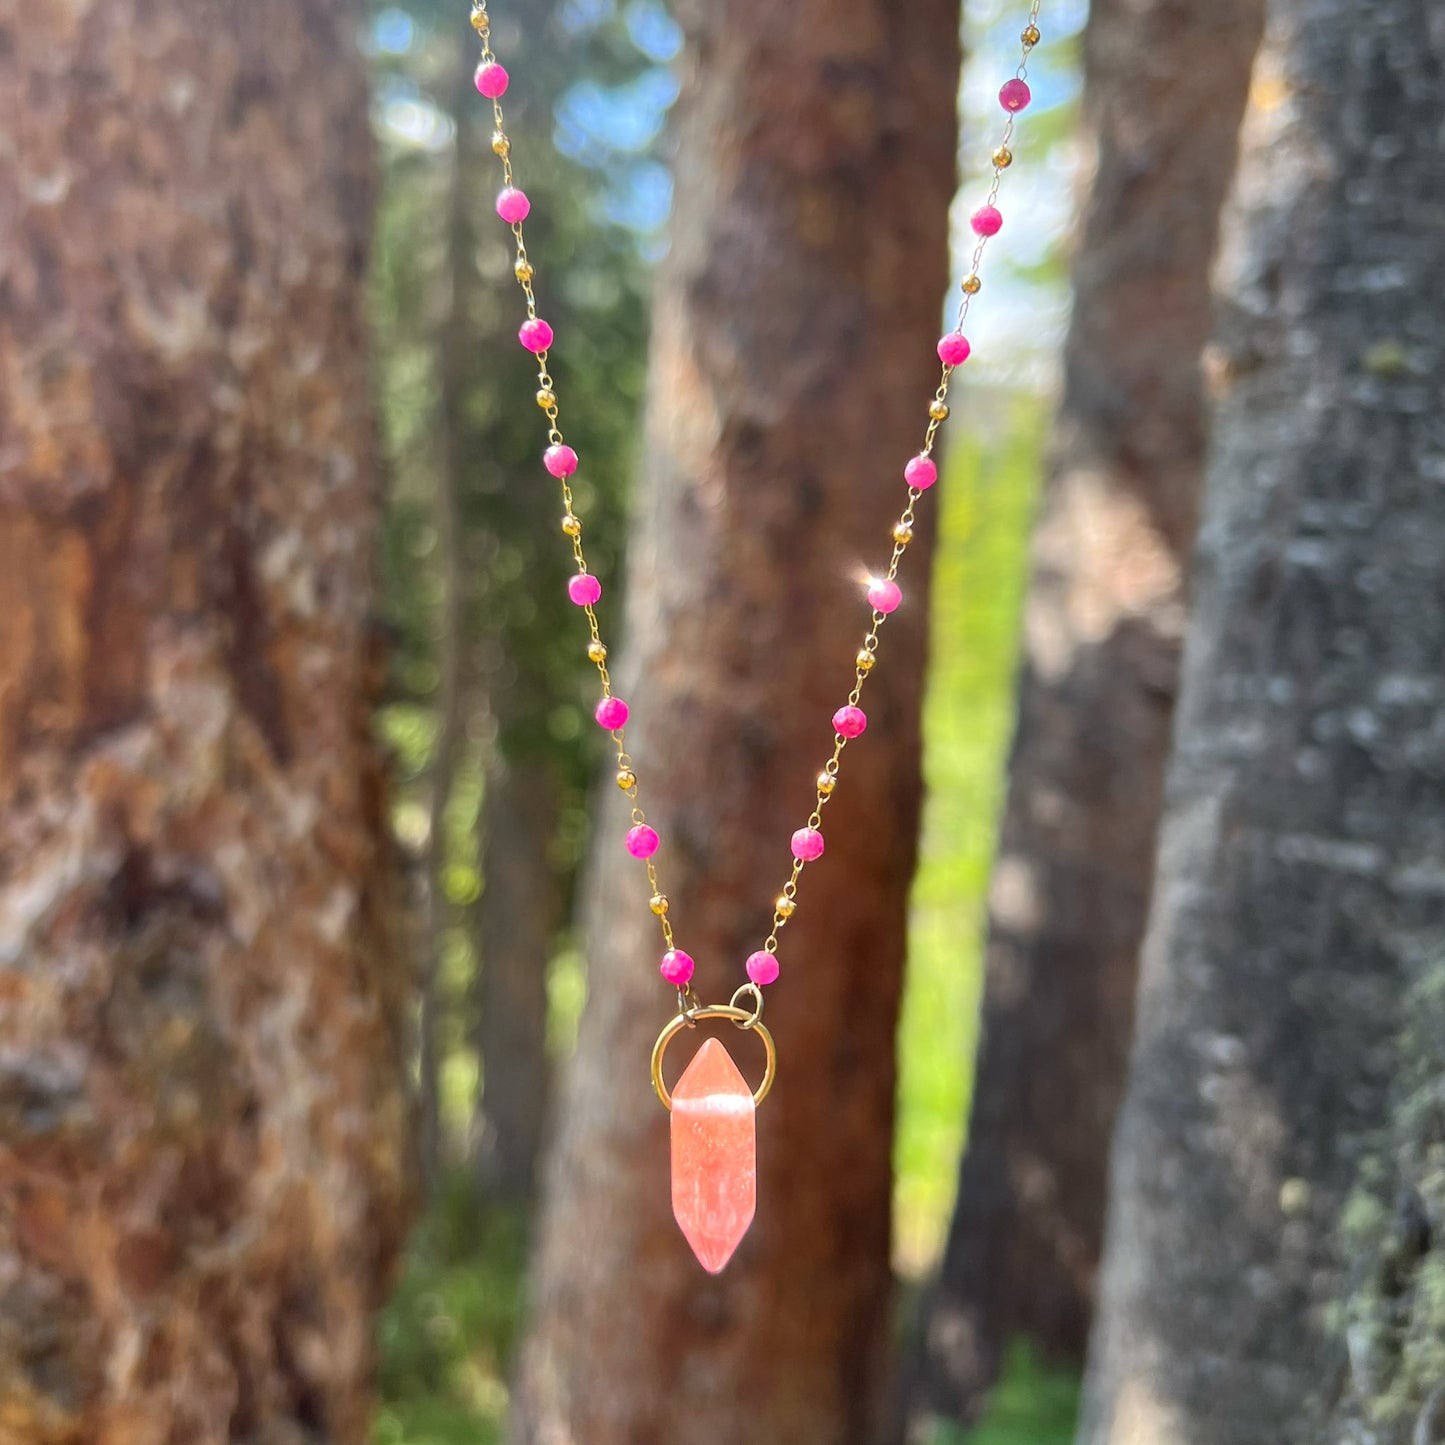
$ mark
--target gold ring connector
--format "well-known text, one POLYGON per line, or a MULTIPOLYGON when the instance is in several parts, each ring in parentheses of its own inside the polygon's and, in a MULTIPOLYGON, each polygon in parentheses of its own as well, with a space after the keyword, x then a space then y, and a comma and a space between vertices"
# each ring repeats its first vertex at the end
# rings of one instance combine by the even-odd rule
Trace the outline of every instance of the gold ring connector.
POLYGON ((760 1021, 760 1009, 755 1012, 729 1004, 699 1006, 677 1014, 663 1027, 654 1046, 651 1058, 651 1071, 653 1087, 663 1105, 671 1111, 673 1099, 663 1077, 663 1064, 666 1047, 677 1033, 701 1020, 726 1019, 759 1037, 763 1044, 766 1059, 763 1079, 752 1095, 755 1106, 761 1104, 772 1088, 776 1074, 776 1049, 771 1033, 760 1021))

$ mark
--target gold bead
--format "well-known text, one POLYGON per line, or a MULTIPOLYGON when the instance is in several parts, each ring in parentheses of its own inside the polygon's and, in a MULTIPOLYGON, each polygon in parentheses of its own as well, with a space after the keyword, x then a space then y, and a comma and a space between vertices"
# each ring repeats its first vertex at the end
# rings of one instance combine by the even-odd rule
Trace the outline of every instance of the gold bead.
POLYGON ((875 655, 867 648, 860 648, 856 655, 855 662, 858 670, 865 672, 871 671, 875 663, 875 655))
POLYGON ((489 28, 489 18, 485 10, 477 9, 471 12, 470 22, 473 28, 480 34, 485 34, 489 28))
POLYGON ((913 526, 909 523, 901 521, 894 526, 892 534, 894 541, 901 545, 907 545, 913 538, 914 533, 913 526))
POLYGON ((975 273, 971 273, 964 278, 962 285, 962 289, 966 294, 971 295, 977 294, 981 289, 982 283, 980 277, 975 273))
POLYGON ((1037 26, 1031 24, 1026 27, 1021 36, 1022 42, 1027 46, 1031 47, 1037 44, 1041 37, 1041 33, 1037 26))
POLYGON ((608 649, 601 641, 594 639, 587 644, 587 654, 592 663, 599 664, 605 661, 608 655, 608 649))
POLYGON ((820 773, 817 778, 817 793, 824 798, 830 796, 835 791, 837 779, 831 774, 825 771, 820 773))
POLYGON ((619 768, 616 777, 617 784, 624 792, 628 791, 636 785, 637 779, 635 772, 629 768, 619 768))
POLYGON ((528 283, 533 279, 535 272, 531 264, 524 258, 518 258, 514 264, 514 274, 519 283, 528 283))
POLYGON ((669 899, 664 895, 659 893, 652 896, 649 902, 650 910, 659 917, 665 916, 669 908, 669 899))
POLYGON ((796 909, 796 902, 785 894, 779 896, 775 901, 775 912, 779 918, 786 920, 792 917, 796 909))
POLYGON ((566 535, 574 538, 580 535, 582 529, 580 519, 571 514, 566 514, 562 520, 562 529, 566 535))
POLYGON ((945 420, 949 414, 949 406, 941 400, 935 399, 930 403, 929 414, 932 419, 940 421, 945 420))
POLYGON ((506 157, 510 151, 510 140, 502 131, 495 131, 491 140, 491 148, 498 157, 506 157))
POLYGON ((537 391, 536 396, 537 405, 544 410, 549 410, 557 405, 557 398, 555 393, 548 388, 544 387, 537 391))
POLYGON ((1013 158, 1012 152, 1006 146, 1000 146, 993 151, 992 156, 993 165, 999 169, 1006 169, 1012 164, 1013 158))

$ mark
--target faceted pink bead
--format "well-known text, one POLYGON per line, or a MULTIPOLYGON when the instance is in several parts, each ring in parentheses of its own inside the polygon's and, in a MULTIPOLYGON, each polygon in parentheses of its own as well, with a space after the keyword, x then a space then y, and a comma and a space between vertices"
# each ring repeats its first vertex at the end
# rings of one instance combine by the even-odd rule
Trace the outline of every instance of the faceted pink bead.
POLYGON ((904 476, 909 486, 921 490, 932 486, 937 480, 937 465, 929 456, 921 454, 911 459, 905 467, 904 476))
MULTIPOLYGON (((835 712, 832 720, 835 731, 844 738, 855 738, 863 733, 867 726, 867 718, 862 709, 854 705, 846 705, 835 712)), ((821 833, 816 835, 821 843, 821 833)), ((797 834, 794 839, 796 846, 797 834)))
POLYGON ((494 99, 501 97, 506 91, 509 81, 509 74, 501 64, 494 61, 480 63, 475 74, 476 88, 483 97, 494 99))
POLYGON ((937 353, 941 361, 950 366, 957 366, 965 362, 971 353, 970 342, 960 333, 955 332, 944 335, 938 342, 937 353))
POLYGON ((867 599, 874 609, 883 614, 891 614, 901 603, 901 590, 896 582, 886 578, 872 580, 868 588, 867 599))
POLYGON ((567 584, 568 595, 573 603, 579 606, 595 604, 601 596, 601 584, 595 576, 587 573, 581 573, 572 577, 567 584))
POLYGON ((545 468, 551 475, 559 479, 567 477, 575 473, 578 466, 578 458, 576 453, 570 446, 559 444, 547 447, 543 457, 545 468))
POLYGON ((725 1267, 753 1221, 756 1204, 756 1145, 755 1106, 750 1088, 721 1042, 711 1037, 703 1043, 672 1092, 671 1136, 671 1186, 674 1217, 702 1267, 715 1275, 725 1267))
POLYGON ((1016 113, 1027 107, 1031 100, 1031 89, 1024 80, 1016 78, 1006 82, 999 91, 999 101, 1005 111, 1016 113))
POLYGON ((759 950, 749 955, 744 965, 749 979, 760 987, 769 985, 778 978, 780 970, 776 956, 764 950, 759 950))
POLYGON ((619 697, 609 696, 600 700, 594 711, 595 721, 607 731, 615 731, 625 726, 630 715, 628 704, 619 697))
POLYGON ((539 318, 533 318, 524 322, 519 329, 518 336, 523 347, 534 354, 542 353, 550 347, 554 339, 553 329, 546 321, 539 318))
POLYGON ((791 839, 791 850, 795 858, 805 862, 813 861, 822 856, 825 849, 824 839, 820 831, 809 826, 796 830, 791 839))
POLYGON ((659 845, 659 837, 655 830, 646 825, 638 825, 631 828, 626 836, 625 845, 628 852, 632 857, 644 860, 656 853, 659 845))
POLYGON ((680 949, 671 949, 663 954, 660 965, 661 975, 667 982, 677 987, 681 987, 690 981, 694 972, 694 961, 690 955, 680 949))
POLYGON ((521 189, 514 187, 506 187, 497 195, 496 210, 499 217, 509 224, 519 223, 525 219, 530 211, 530 201, 521 189))
POLYGON ((998 209, 991 205, 985 205, 976 210, 970 218, 970 225, 974 232, 981 237, 991 237, 999 232, 1002 224, 1002 216, 998 209))

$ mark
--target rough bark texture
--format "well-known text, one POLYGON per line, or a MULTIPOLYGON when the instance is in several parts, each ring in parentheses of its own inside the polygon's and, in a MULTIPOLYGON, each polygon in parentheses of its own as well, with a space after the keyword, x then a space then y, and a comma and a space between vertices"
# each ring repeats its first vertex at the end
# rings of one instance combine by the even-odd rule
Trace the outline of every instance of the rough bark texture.
MULTIPOLYGON (((688 45, 677 147, 677 219, 656 302, 647 464, 629 582, 628 647, 618 689, 635 708, 629 741, 663 845, 658 860, 682 945, 697 958, 700 996, 725 1001, 767 929, 772 901, 789 872, 788 835, 805 819, 867 617, 858 577, 888 556, 888 528, 905 498, 901 469, 924 426, 946 270, 946 210, 953 186, 958 13, 950 0, 895 6, 885 0, 681 5, 688 45)), ((928 555, 921 541, 905 566, 906 605, 885 628, 881 665, 865 696, 871 725, 845 757, 844 780, 826 815, 827 855, 806 872, 767 1013, 782 1056, 776 1089, 759 1113, 759 1217, 725 1275, 704 1275, 670 1217, 666 1115, 648 1089, 647 1053, 676 1004, 656 975, 660 943, 641 868, 620 849, 626 810, 609 782, 588 898, 590 999, 561 1108, 536 1285, 536 1315, 513 1412, 515 1440, 596 1444, 833 1445, 870 1439, 889 1330, 889 1211, 895 1028, 919 797, 919 706, 928 555)), ((747 1072, 760 1068, 756 1042, 734 1031, 725 1038, 747 1072)))
POLYGON ((341 0, 164 5, 146 0, 28 4, 0 0, 0 675, 0 1440, 10 1445, 361 1441, 365 1435, 371 1320, 402 1226, 404 1108, 396 1011, 404 976, 384 952, 383 796, 369 735, 368 693, 378 679, 368 629, 376 490, 361 308, 370 194, 365 87, 341 0))
POLYGON ((1204 442, 1201 354, 1211 323, 1209 271, 1262 19, 1263 0, 1094 0, 1085 37, 1084 113, 1098 156, 1073 268, 1075 298, 1052 461, 1035 537, 1010 785, 991 893, 983 1037, 958 1200, 937 1290, 922 1319, 923 1378, 913 1404, 952 1415, 972 1415, 1009 1335, 1028 1334, 1059 1355, 1083 1358, 1103 1229, 1108 1147, 1127 1065, 1139 944, 1144 934, 1175 693, 1204 442))
POLYGON ((1090 1445, 1252 1445, 1325 1439, 1322 1417, 1345 1381, 1345 1349, 1328 1307, 1342 1289, 1336 1218, 1373 1132, 1385 1121, 1403 989, 1445 945, 1445 756, 1440 658, 1445 647, 1445 422, 1439 404, 1445 382, 1445 156, 1438 147, 1445 13, 1421 0, 1361 6, 1334 0, 1276 0, 1256 81, 1224 278, 1238 315, 1209 470, 1166 820, 1141 983, 1138 1037, 1115 1149, 1109 1235, 1081 1440, 1090 1445))

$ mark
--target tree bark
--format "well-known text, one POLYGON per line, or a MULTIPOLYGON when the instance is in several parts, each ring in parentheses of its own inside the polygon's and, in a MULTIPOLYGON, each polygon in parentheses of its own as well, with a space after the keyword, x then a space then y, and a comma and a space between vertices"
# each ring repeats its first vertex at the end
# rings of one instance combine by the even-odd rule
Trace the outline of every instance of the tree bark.
POLYGON ((561 884, 553 860, 558 817, 558 784, 550 758, 525 756, 510 764, 498 757, 487 773, 481 820, 484 895, 475 915, 479 970, 477 1033, 483 1076, 476 1157, 480 1187, 486 1198, 523 1207, 535 1200, 551 1074, 546 1046, 548 1015, 547 967, 556 945, 559 919, 565 918, 561 884))
POLYGON ((1082 1434, 1087 1445, 1235 1445, 1319 1441, 1344 1380, 1345 1344, 1331 1323, 1343 1284, 1337 1217, 1374 1131, 1385 1123, 1403 991, 1445 946, 1445 777, 1439 660, 1445 645, 1445 437, 1438 406, 1445 383, 1445 254, 1439 246, 1445 167, 1436 139, 1445 37, 1438 8, 1418 0, 1364 7, 1335 0, 1273 0, 1246 137, 1223 291, 1238 310, 1209 470, 1191 627, 1128 1093, 1116 1139, 1108 1241, 1082 1434))
POLYGON ((1084 111, 1097 159, 1073 266, 1074 306, 1065 357, 1065 382, 1034 545, 1010 783, 990 897, 983 1038, 957 1206, 935 1295, 924 1311, 916 1408, 967 1418, 996 1374, 1004 1341, 1025 1333, 1059 1356, 1083 1359, 1103 1228, 1108 1146, 1126 1069, 1140 941, 1144 933, 1186 607, 1187 559, 1193 540, 1205 437, 1200 357, 1211 323, 1209 272, 1261 23, 1264 0, 1094 0, 1085 34, 1084 111))
POLYGON ((391 905, 382 843, 385 804, 367 704, 378 673, 368 622, 377 495, 361 303, 371 191, 365 86, 348 8, 336 0, 28 6, 0 3, 0 545, 0 1200, 0 1440, 7 1445, 200 1445, 233 1440, 362 1442, 367 1429, 371 1320, 400 1237, 406 1166, 400 1013, 407 978, 385 955, 391 905))
MULTIPOLYGON (((462 517, 460 501, 471 469, 464 458, 467 392, 467 320, 464 299, 475 270, 473 238, 467 221, 464 188, 469 181, 463 126, 458 121, 448 180, 444 256, 445 301, 436 361, 438 389, 434 436, 435 462, 432 516, 437 538, 436 559, 437 608, 433 634, 437 681, 434 703, 436 724, 430 769, 427 890, 427 941, 420 1000, 418 1063, 422 1166, 429 1193, 434 1197, 442 1165, 441 1070, 442 974, 446 932, 457 920, 445 893, 448 859, 447 816, 455 782, 459 752, 465 740, 466 687, 461 672, 468 653, 463 639, 462 517)), ((468 48, 458 46, 455 70, 447 89, 452 115, 462 116, 474 93, 468 48)))
MULTIPOLYGON (((655 303, 647 458, 628 592, 628 648, 618 688, 635 709, 628 740, 663 847, 657 858, 682 946, 697 958, 699 996, 723 1001, 742 980, 742 959, 761 942, 789 863, 788 836, 805 820, 866 621, 857 576, 888 556, 888 528, 905 501, 900 469, 921 432, 938 368, 932 351, 947 274, 946 214, 954 179, 958 7, 942 0, 897 7, 880 0, 788 5, 739 0, 679 7, 688 42, 676 153, 677 220, 655 303)), ((805 874, 768 1014, 782 1054, 777 1086, 759 1114, 759 1216, 726 1274, 707 1277, 670 1218, 666 1115, 647 1088, 647 1053, 676 1004, 655 973, 661 946, 641 870, 619 848, 628 808, 609 783, 588 890, 589 1004, 562 1103, 536 1280, 536 1313, 515 1398, 514 1439, 645 1445, 686 1438, 701 1445, 860 1442, 872 1436, 889 1332, 889 1211, 895 1028, 919 799, 919 704, 926 595, 927 543, 916 543, 905 568, 906 603, 885 629, 882 664, 866 695, 870 730, 846 755, 843 781, 825 819, 829 853, 805 874)), ((745 1069, 758 1068, 745 1035, 730 1034, 745 1069)))

